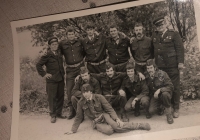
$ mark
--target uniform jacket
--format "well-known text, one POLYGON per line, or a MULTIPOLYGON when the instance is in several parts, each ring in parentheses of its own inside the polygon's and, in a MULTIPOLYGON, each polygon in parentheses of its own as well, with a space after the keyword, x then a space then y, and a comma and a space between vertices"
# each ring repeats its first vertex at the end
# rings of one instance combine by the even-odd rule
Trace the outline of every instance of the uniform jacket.
MULTIPOLYGON (((84 83, 85 85, 85 82, 83 81, 81 77, 80 77, 76 83, 75 84, 72 90, 72 95, 76 96, 77 95, 81 95, 82 93, 81 92, 81 88, 84 83)), ((99 82, 97 81, 99 80, 97 80, 91 76, 90 77, 89 84, 91 85, 93 89, 93 93, 96 94, 102 94, 99 82)))
POLYGON ((131 51, 132 55, 136 62, 142 63, 140 62, 145 62, 149 59, 155 58, 154 57, 154 50, 151 38, 144 36, 143 37, 141 40, 138 40, 136 37, 131 44, 131 51))
POLYGON ((62 40, 59 44, 59 49, 60 49, 62 54, 63 54, 65 58, 66 64, 71 65, 73 65, 79 63, 84 60, 85 55, 82 42, 80 39, 76 39, 72 42, 71 42, 67 40, 62 40))
POLYGON ((107 48, 109 57, 109 62, 115 65, 118 64, 127 62, 130 58, 129 51, 128 53, 128 49, 130 46, 130 41, 127 37, 123 37, 123 36, 119 34, 119 43, 117 44, 115 40, 113 38, 109 37, 107 38, 106 43, 107 48))
POLYGON ((93 96, 92 99, 94 107, 95 112, 91 112, 89 108, 89 104, 88 106, 87 101, 85 98, 81 98, 78 103, 77 106, 77 111, 75 119, 71 130, 74 132, 76 132, 79 126, 80 125, 83 118, 85 112, 85 115, 87 115, 89 119, 93 120, 97 117, 94 116, 97 114, 105 113, 104 112, 109 114, 113 120, 116 120, 118 117, 115 111, 114 110, 105 98, 105 97, 101 96, 103 95, 96 94, 91 95, 93 96))
POLYGON ((160 88, 161 93, 164 92, 169 92, 172 96, 172 94, 174 87, 171 81, 171 80, 166 72, 163 71, 158 69, 159 70, 156 70, 153 80, 148 73, 145 73, 146 80, 147 86, 148 84, 150 96, 153 96, 156 91, 160 88))
POLYGON ((122 88, 125 92, 125 88, 126 89, 130 92, 128 93, 132 93, 132 97, 140 99, 144 96, 148 96, 149 94, 149 90, 145 80, 140 81, 139 78, 139 76, 135 74, 134 79, 134 80, 132 83, 129 77, 127 76, 124 78, 122 83, 121 90, 122 88))
POLYGON ((94 38, 92 41, 88 38, 88 36, 84 39, 83 39, 82 43, 83 41, 84 50, 86 54, 86 56, 85 61, 88 62, 99 62, 105 59, 106 59, 107 55, 106 54, 106 37, 101 34, 97 35, 95 33, 94 38))
POLYGON ((123 79, 126 75, 126 73, 119 72, 115 72, 114 76, 111 78, 108 77, 106 73, 94 74, 95 73, 90 74, 97 79, 100 83, 101 84, 102 94, 105 95, 119 95, 118 92, 119 88, 120 89, 122 82, 123 79))
POLYGON ((64 74, 63 62, 63 58, 59 51, 58 50, 58 55, 53 55, 55 54, 51 51, 49 51, 48 50, 47 55, 41 57, 41 58, 37 64, 36 63, 36 68, 40 76, 41 75, 43 78, 46 74, 47 73, 52 74, 52 77, 50 79, 46 79, 47 82, 57 82, 63 80, 64 74), (46 67, 46 72, 43 68, 44 64, 46 67))
POLYGON ((152 36, 152 39, 154 47, 154 53, 155 61, 158 67, 162 67, 163 68, 167 67, 176 68, 178 65, 178 63, 184 63, 184 49, 183 45, 182 40, 178 32, 173 30, 167 30, 162 37, 159 32, 155 32, 152 36))

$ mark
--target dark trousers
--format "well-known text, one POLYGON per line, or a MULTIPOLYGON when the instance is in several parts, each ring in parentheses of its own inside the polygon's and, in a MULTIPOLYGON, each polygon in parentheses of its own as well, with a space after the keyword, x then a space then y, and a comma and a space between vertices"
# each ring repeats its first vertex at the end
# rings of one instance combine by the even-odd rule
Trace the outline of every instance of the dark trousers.
POLYGON ((160 98, 156 99, 152 96, 150 101, 149 112, 150 114, 154 114, 160 107, 161 106, 163 105, 165 108, 169 108, 171 105, 171 96, 169 92, 164 92, 160 94, 162 95, 158 97, 160 98))
POLYGON ((46 89, 48 96, 49 108, 50 112, 50 116, 54 117, 58 114, 62 114, 62 111, 64 99, 64 80, 63 80, 59 82, 52 82, 46 83, 46 89))
POLYGON ((89 63, 87 63, 87 67, 90 73, 99 73, 107 71, 106 70, 105 65, 106 67, 106 62, 103 63, 99 65, 93 65, 89 63))
POLYGON ((75 84, 75 81, 74 81, 77 76, 80 75, 80 67, 84 66, 84 64, 82 64, 77 67, 67 67, 66 70, 66 81, 67 95, 67 105, 68 107, 72 106, 71 99, 71 92, 75 84))
MULTIPOLYGON (((143 96, 141 99, 136 102, 135 107, 135 111, 139 111, 140 109, 140 105, 142 105, 145 109, 146 113, 147 112, 149 108, 149 104, 150 98, 147 96, 143 96)), ((132 102, 135 98, 136 97, 131 97, 127 102, 125 106, 125 110, 128 111, 133 110, 132 106, 132 102)))
POLYGON ((71 99, 72 105, 75 111, 77 111, 77 106, 78 102, 81 98, 82 96, 83 98, 83 93, 82 95, 81 91, 78 91, 74 93, 71 97, 71 99))
POLYGON ((103 113, 104 118, 104 120, 105 118, 104 123, 100 123, 96 124, 96 129, 100 132, 105 133, 103 134, 110 135, 114 133, 114 132, 121 133, 129 132, 129 131, 138 129, 138 125, 137 123, 129 122, 124 122, 124 123, 123 127, 119 127, 116 121, 115 121, 111 118, 109 114, 105 113, 103 113))
POLYGON ((142 73, 143 75, 145 71, 146 72, 147 71, 146 66, 147 65, 138 65, 136 62, 135 65, 135 70, 142 73))
POLYGON ((118 95, 114 95, 116 96, 104 96, 111 105, 112 107, 117 108, 119 107, 120 109, 120 114, 123 113, 125 113, 125 109, 124 108, 127 101, 126 97, 118 95))
POLYGON ((171 101, 174 109, 179 109, 180 97, 180 76, 178 68, 158 68, 166 72, 170 78, 174 86, 174 90, 173 92, 171 101))

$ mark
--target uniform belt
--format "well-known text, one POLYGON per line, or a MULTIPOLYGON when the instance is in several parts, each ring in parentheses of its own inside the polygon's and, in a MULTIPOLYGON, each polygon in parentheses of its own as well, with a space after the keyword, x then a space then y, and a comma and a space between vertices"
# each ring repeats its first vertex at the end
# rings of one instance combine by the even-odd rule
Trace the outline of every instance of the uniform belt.
POLYGON ((103 60, 97 63, 93 62, 88 62, 89 64, 94 65, 99 65, 107 61, 106 60, 106 59, 103 60))
POLYGON ((73 65, 67 65, 67 67, 76 67, 82 64, 84 61, 82 61, 78 63, 73 65))
MULTIPOLYGON (((114 66, 123 66, 125 64, 129 61, 118 64, 113 64, 114 66)), ((112 63, 111 64, 112 64, 112 63)))
POLYGON ((136 64, 144 66, 145 64, 146 66, 146 62, 135 62, 136 64))

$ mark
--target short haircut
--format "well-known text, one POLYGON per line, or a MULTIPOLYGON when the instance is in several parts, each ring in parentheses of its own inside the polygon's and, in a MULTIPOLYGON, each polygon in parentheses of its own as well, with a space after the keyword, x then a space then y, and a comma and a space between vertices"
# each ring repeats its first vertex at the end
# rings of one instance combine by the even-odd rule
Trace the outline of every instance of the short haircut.
POLYGON ((66 36, 68 33, 69 32, 74 32, 75 34, 75 29, 73 27, 69 26, 68 28, 67 26, 66 36))
POLYGON ((85 25, 85 30, 88 29, 95 29, 95 27, 93 23, 89 22, 85 25))
POLYGON ((141 26, 144 27, 142 23, 140 22, 136 22, 134 26, 134 28, 137 27, 141 26))
POLYGON ((118 31, 118 26, 116 24, 112 24, 109 26, 109 30, 112 28, 116 28, 118 31))

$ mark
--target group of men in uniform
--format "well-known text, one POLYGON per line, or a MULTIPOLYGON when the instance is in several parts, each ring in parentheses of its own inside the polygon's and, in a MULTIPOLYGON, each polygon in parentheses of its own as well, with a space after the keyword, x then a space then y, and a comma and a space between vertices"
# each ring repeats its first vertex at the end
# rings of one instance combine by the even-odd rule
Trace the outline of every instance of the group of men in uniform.
POLYGON ((146 118, 150 119, 155 111, 161 116, 165 111, 167 118, 167 123, 173 124, 173 118, 177 118, 179 114, 180 88, 180 82, 179 69, 183 68, 184 56, 184 50, 182 41, 180 35, 175 31, 167 28, 169 26, 164 17, 159 17, 153 23, 157 30, 153 33, 152 38, 145 36, 145 29, 141 23, 136 23, 134 27, 135 37, 130 39, 125 35, 119 31, 116 25, 109 26, 110 37, 95 32, 95 27, 91 22, 84 27, 88 35, 84 39, 76 38, 74 29, 70 27, 66 33, 68 39, 58 42, 58 38, 54 37, 50 38, 48 42, 50 48, 45 55, 42 56, 36 67, 40 75, 46 77, 46 86, 48 97, 51 118, 51 122, 55 123, 57 118, 67 118, 61 114, 64 97, 64 72, 62 55, 64 56, 66 64, 66 74, 67 100, 68 111, 67 116, 68 119, 75 117, 74 123, 71 131, 65 134, 71 134, 76 132, 79 126, 84 119, 84 112, 93 121, 94 127, 101 132, 109 135, 115 132, 127 132, 131 130, 139 129, 150 130, 149 124, 143 123, 134 123, 130 122, 126 112, 134 110, 134 116, 139 116, 141 105, 144 109, 146 114, 146 118), (120 110, 120 120, 113 108, 120 110), (46 72, 43 68, 44 64, 46 67, 46 72))

